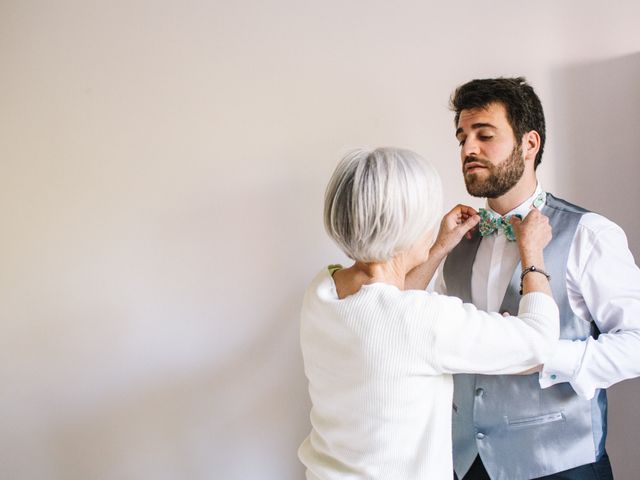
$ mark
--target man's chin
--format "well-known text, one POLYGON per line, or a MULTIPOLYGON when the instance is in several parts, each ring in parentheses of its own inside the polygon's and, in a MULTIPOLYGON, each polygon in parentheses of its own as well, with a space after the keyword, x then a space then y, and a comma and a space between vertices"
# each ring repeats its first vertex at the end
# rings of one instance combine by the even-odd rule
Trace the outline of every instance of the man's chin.
POLYGON ((495 185, 486 185, 486 183, 471 183, 466 182, 466 187, 467 191, 471 196, 479 198, 483 198, 494 199, 500 197, 509 191, 513 186, 509 188, 505 191, 497 189, 495 185))
POLYGON ((465 177, 465 183, 467 191, 471 196, 482 198, 487 197, 486 192, 487 194, 487 186, 483 183, 476 181, 477 177, 474 175, 468 175, 474 178, 469 178, 465 177))

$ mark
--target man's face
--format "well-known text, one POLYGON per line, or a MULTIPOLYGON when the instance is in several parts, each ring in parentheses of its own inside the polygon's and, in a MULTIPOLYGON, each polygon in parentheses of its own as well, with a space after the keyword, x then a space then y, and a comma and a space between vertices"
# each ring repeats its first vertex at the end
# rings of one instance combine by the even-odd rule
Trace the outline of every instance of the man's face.
POLYGON ((492 103, 484 108, 461 110, 456 133, 456 137, 460 143, 463 175, 468 192, 474 197, 498 198, 508 192, 520 179, 524 172, 525 164, 520 143, 516 143, 513 131, 507 119, 505 107, 498 103, 492 103))

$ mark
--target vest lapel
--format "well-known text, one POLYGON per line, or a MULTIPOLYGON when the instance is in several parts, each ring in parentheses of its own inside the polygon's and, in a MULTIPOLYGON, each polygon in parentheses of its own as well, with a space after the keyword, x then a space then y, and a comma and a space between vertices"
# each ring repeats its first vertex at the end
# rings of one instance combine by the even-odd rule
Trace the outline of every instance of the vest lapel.
POLYGON ((448 295, 455 296, 468 303, 471 303, 471 279, 473 266, 477 252, 482 238, 477 230, 471 240, 464 238, 460 242, 446 258, 443 270, 448 295))
POLYGON ((522 266, 520 260, 517 264, 504 296, 500 309, 500 313, 508 312, 511 315, 517 315, 519 309, 520 295, 520 276, 522 272, 522 266))

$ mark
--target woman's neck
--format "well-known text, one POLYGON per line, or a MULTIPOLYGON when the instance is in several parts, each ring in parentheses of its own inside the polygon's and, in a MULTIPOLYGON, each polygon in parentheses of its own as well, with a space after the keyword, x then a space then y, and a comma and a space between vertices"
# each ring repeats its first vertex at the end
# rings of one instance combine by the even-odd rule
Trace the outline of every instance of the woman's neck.
POLYGON ((401 289, 403 288, 406 274, 405 264, 403 256, 399 255, 388 261, 384 262, 355 262, 352 268, 362 274, 363 278, 367 280, 363 284, 376 283, 384 283, 396 286, 401 289))
POLYGON ((334 278, 339 299, 358 292, 363 285, 378 283, 382 283, 395 286, 403 290, 406 274, 406 264, 404 255, 397 255, 388 261, 382 262, 362 262, 356 261, 351 267, 338 271, 334 274, 334 278))

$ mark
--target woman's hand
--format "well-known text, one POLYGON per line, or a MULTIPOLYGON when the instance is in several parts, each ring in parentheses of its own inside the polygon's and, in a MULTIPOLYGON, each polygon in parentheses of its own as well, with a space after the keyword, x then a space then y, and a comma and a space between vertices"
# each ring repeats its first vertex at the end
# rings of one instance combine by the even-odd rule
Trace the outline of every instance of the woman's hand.
POLYGON ((441 222, 438 235, 432 247, 431 252, 443 257, 447 255, 461 240, 464 235, 470 238, 472 230, 479 222, 480 218, 476 210, 468 206, 459 204, 444 216, 441 222))
POLYGON ((406 275, 405 282, 405 289, 416 289, 423 290, 427 287, 439 265, 444 258, 460 241, 464 235, 470 232, 472 228, 478 224, 480 218, 476 211, 472 208, 464 205, 458 205, 449 212, 442 219, 438 235, 429 252, 428 260, 414 268, 406 275))

